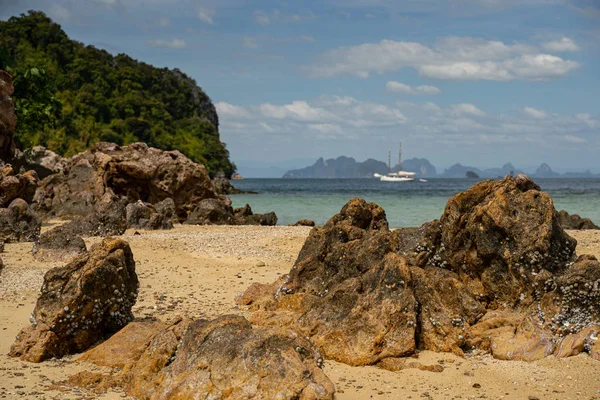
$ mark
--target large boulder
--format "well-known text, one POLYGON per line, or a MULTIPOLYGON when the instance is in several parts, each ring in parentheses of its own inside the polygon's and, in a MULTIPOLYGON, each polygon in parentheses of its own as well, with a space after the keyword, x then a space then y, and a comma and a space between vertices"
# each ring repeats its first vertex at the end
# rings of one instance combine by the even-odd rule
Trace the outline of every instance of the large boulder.
POLYGON ((14 91, 14 87, 12 83, 12 77, 5 71, 0 69, 0 160, 9 161, 12 157, 15 151, 14 134, 17 119, 14 110, 14 105, 10 97, 14 91))
POLYGON ((322 356, 307 340, 288 330, 253 326, 242 316, 225 315, 214 320, 182 321, 169 328, 155 322, 134 322, 107 341, 82 356, 80 360, 119 369, 114 375, 100 375, 80 374, 70 379, 70 383, 94 387, 98 389, 114 386, 122 386, 129 395, 147 399, 213 398, 224 399, 333 399, 334 386, 320 368, 323 361, 322 356))
POLYGON ((199 202, 184 223, 184 224, 195 225, 235 225, 233 210, 230 205, 228 205, 217 199, 212 198, 210 199, 205 199, 199 202))
POLYGON ((576 214, 570 214, 564 210, 560 210, 559 213, 559 221, 561 225, 564 229, 571 229, 582 230, 593 229, 595 230, 600 229, 600 227, 596 225, 588 218, 583 218, 576 214))
POLYGON ((239 300, 239 304, 249 304, 253 313, 250 319, 253 323, 269 326, 287 326, 307 337, 329 357, 353 365, 377 364, 387 359, 409 355, 419 349, 460 353, 475 346, 491 352, 495 357, 531 360, 552 354, 563 339, 600 320, 600 263, 592 257, 573 258, 576 241, 563 231, 551 199, 525 175, 498 180, 481 182, 450 199, 441 218, 416 229, 389 230, 384 211, 377 205, 358 199, 351 200, 323 226, 312 230, 289 274, 272 285, 252 286, 239 300), (506 313, 500 315, 491 314, 502 310, 506 313))
POLYGON ((149 147, 141 142, 124 147, 109 143, 97 143, 90 150, 63 161, 63 174, 56 174, 43 179, 35 199, 42 212, 61 217, 81 217, 93 212, 95 203, 107 195, 127 198, 128 203, 139 201, 154 204, 170 197, 174 202, 178 218, 184 221, 200 200, 218 198, 225 200, 216 194, 204 166, 193 162, 178 151, 164 151, 149 147))
POLYGON ((12 201, 7 208, 0 208, 0 242, 22 242, 35 241, 39 238, 41 227, 41 221, 24 199, 19 198, 12 201))
POLYGON ((79 256, 63 267, 54 268, 46 273, 40 295, 30 319, 32 324, 21 331, 11 349, 9 354, 27 361, 38 362, 54 357, 59 358, 65 355, 85 351, 99 340, 111 335, 129 323, 134 318, 131 309, 137 299, 138 281, 132 252, 127 242, 120 239, 106 238, 87 253, 79 256))

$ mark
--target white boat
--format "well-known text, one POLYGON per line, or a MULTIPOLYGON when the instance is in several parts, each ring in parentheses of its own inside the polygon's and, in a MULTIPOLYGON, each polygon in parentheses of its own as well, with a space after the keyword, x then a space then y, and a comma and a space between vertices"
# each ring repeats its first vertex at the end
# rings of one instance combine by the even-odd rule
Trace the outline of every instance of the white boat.
POLYGON ((380 181, 387 182, 405 182, 414 181, 415 172, 401 171, 401 156, 402 144, 400 143, 399 157, 398 166, 398 172, 391 172, 391 152, 389 152, 388 159, 388 174, 384 176, 376 173, 373 175, 380 178, 380 181))
POLYGON ((419 181, 422 182, 428 182, 428 180, 420 178, 419 181))

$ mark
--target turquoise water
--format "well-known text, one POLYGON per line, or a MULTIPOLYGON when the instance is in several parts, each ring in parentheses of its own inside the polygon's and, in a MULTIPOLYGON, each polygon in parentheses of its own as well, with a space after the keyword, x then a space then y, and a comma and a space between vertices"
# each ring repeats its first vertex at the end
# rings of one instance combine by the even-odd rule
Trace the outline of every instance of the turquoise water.
MULTIPOLYGON (((301 219, 310 219, 321 225, 339 211, 348 200, 354 197, 360 197, 370 202, 375 202, 384 208, 391 227, 414 227, 426 222, 440 217, 448 199, 454 195, 469 188, 476 181, 464 179, 428 179, 428 182, 411 182, 397 183, 381 182, 375 179, 247 179, 232 182, 238 189, 258 191, 258 195, 230 195, 234 207, 241 207, 248 202, 255 213, 276 212, 279 225, 287 225, 301 219)), ((571 179, 549 178, 535 180, 542 189, 551 195, 558 210, 563 209, 590 219, 600 225, 600 179, 571 179)))

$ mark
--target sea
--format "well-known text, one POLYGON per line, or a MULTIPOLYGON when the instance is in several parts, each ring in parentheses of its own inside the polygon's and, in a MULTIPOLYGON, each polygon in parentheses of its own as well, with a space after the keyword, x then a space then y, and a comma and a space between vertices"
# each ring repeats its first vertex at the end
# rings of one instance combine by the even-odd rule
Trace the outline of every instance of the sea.
MULTIPOLYGON (((417 227, 424 223, 440 217, 449 198, 462 191, 466 190, 478 181, 467 179, 428 178, 426 182, 382 182, 377 179, 249 179, 231 182, 234 186, 240 189, 258 192, 258 194, 230 195, 233 207, 240 207, 249 203, 254 213, 263 213, 274 211, 278 218, 278 225, 292 224, 301 219, 311 219, 318 225, 324 224, 329 218, 338 213, 347 201, 355 197, 362 198, 369 202, 375 202, 385 210, 391 228, 417 227)), ((575 213, 588 218, 600 226, 600 178, 547 178, 535 180, 538 185, 553 198, 556 210, 564 209, 571 214, 575 213)))

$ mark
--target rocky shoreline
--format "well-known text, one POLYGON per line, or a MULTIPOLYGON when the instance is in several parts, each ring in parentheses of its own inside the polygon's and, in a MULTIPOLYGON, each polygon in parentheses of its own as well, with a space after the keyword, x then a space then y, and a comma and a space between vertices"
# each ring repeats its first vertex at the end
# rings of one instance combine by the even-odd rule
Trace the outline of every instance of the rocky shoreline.
MULTIPOLYGON (((310 221, 299 221, 295 227, 278 227, 275 213, 254 214, 249 205, 235 210, 223 193, 231 189, 221 180, 211 181, 204 167, 176 151, 162 151, 138 142, 128 146, 102 143, 65 160, 45 150, 40 158, 50 173, 41 180, 35 169, 15 171, 9 163, 17 152, 12 143, 9 76, 0 75, 3 105, 2 132, 3 165, 0 171, 0 242, 5 246, 0 269, 0 309, 8 323, 1 336, 7 364, 26 369, 19 359, 48 370, 61 358, 69 365, 67 374, 50 382, 27 375, 37 386, 30 392, 2 388, 1 395, 35 396, 40 388, 98 395, 115 392, 136 398, 165 399, 204 397, 229 398, 331 399, 345 391, 343 381, 329 376, 326 364, 330 362, 339 370, 351 367, 373 368, 394 373, 407 370, 442 374, 475 358, 532 362, 546 359, 579 357, 576 362, 589 367, 600 361, 600 265, 594 245, 591 254, 576 253, 577 241, 563 227, 592 228, 591 221, 555 211, 552 199, 525 175, 481 182, 449 199, 441 218, 417 228, 390 230, 384 209, 358 198, 352 199, 321 228, 310 221), (441 362, 420 354, 440 354, 441 362)), ((500 396, 490 380, 473 383, 470 390, 491 384, 490 396, 500 396)), ((377 392, 378 396, 399 394, 395 389, 377 392)), ((4 378, 25 377, 13 369, 4 378)), ((552 394, 536 392, 530 396, 552 398, 552 394)), ((361 394, 359 384, 350 397, 361 394)), ((595 395, 584 387, 586 397, 595 395)))

